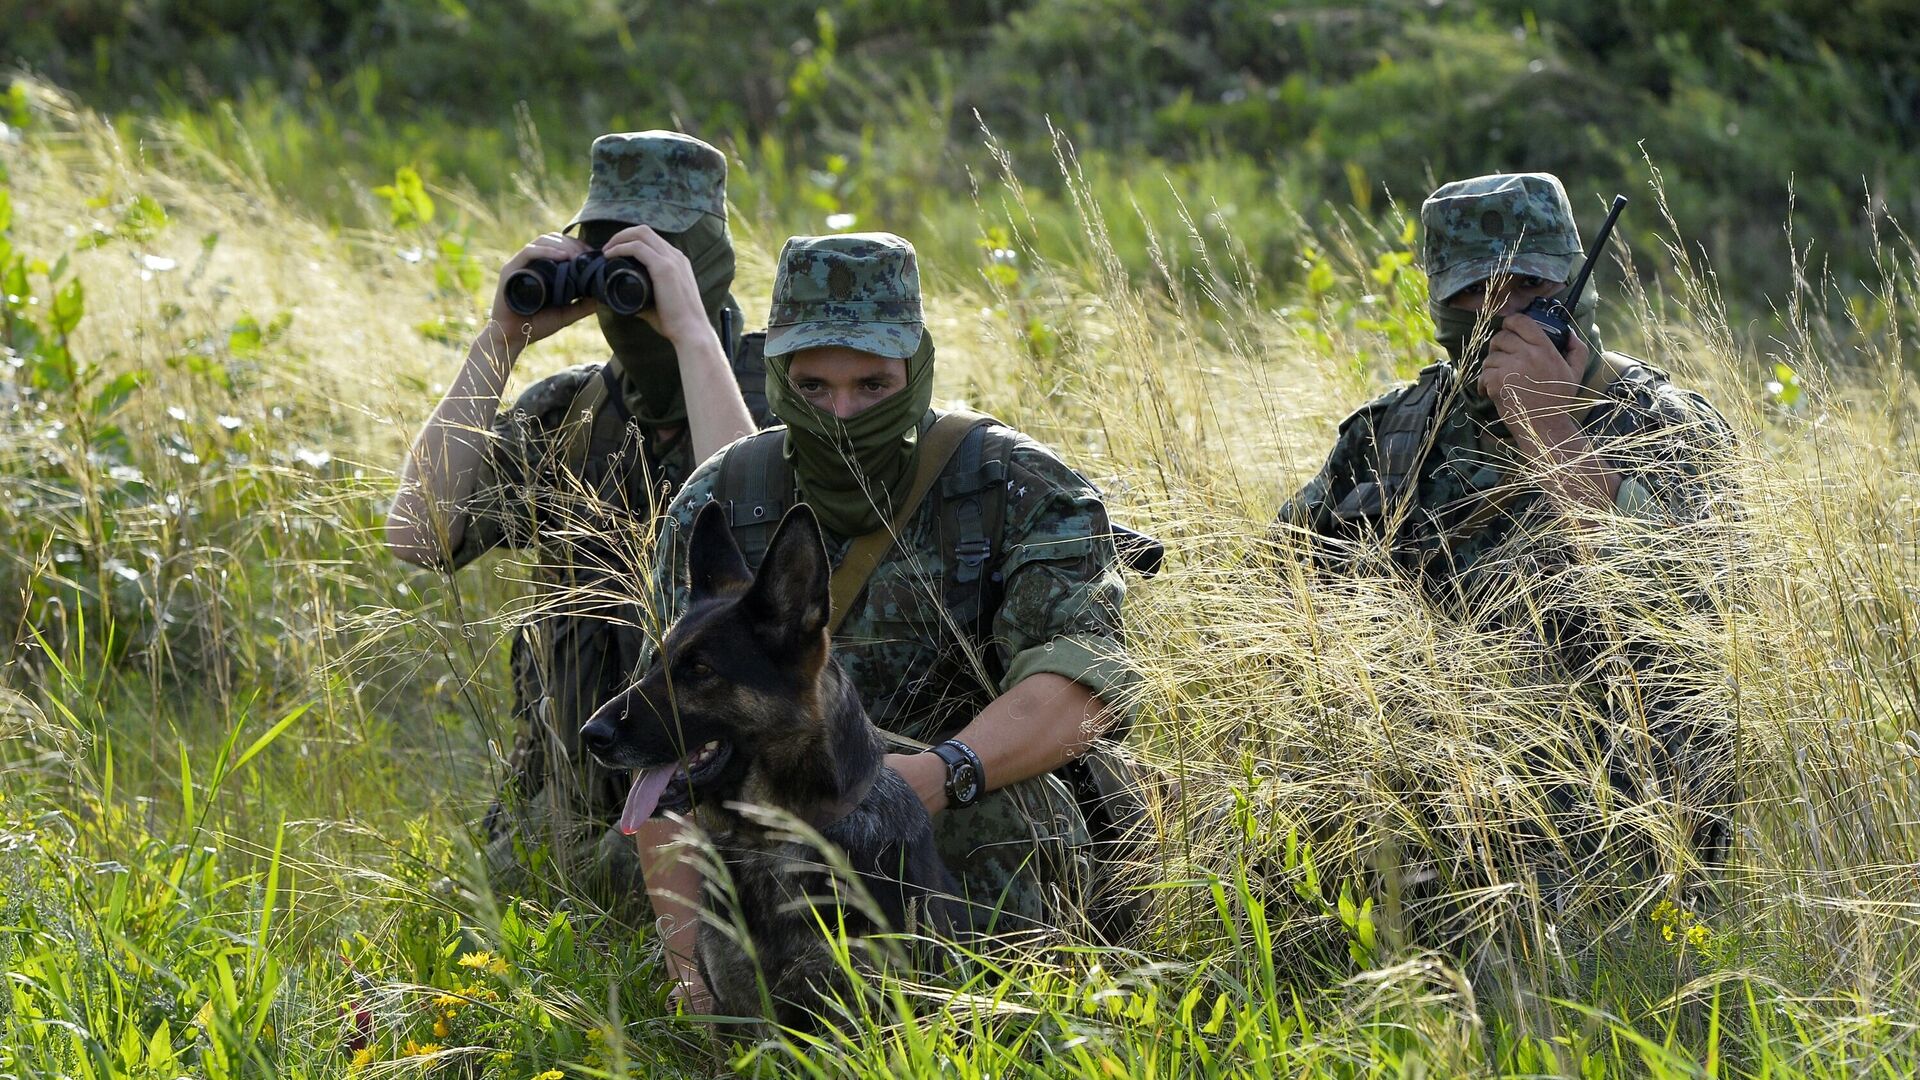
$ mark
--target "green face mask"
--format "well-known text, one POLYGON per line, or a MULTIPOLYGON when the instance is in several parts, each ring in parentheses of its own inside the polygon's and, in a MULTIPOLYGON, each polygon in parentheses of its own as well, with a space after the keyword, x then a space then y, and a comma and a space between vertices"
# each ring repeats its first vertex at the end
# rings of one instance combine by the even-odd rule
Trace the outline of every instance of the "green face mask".
MULTIPOLYGON (((643 425, 656 426, 683 423, 687 416, 677 357, 673 345, 637 314, 623 317, 602 309, 596 313, 599 326, 619 365, 627 408, 643 425)), ((688 257, 707 312, 727 354, 733 355, 741 325, 740 313, 729 292, 735 270, 734 254, 725 220, 704 214, 696 225, 684 232, 660 234, 688 257)), ((628 225, 619 222, 593 221, 582 223, 580 238, 597 249, 628 225)))
POLYGON ((910 485, 917 460, 919 424, 932 403, 934 348, 930 333, 924 331, 917 352, 906 360, 906 384, 901 390, 845 421, 808 403, 792 389, 789 379, 789 355, 767 357, 767 395, 771 412, 788 426, 784 454, 795 474, 802 498, 810 504, 826 529, 842 538, 858 537, 879 528, 891 518, 892 508, 910 485))

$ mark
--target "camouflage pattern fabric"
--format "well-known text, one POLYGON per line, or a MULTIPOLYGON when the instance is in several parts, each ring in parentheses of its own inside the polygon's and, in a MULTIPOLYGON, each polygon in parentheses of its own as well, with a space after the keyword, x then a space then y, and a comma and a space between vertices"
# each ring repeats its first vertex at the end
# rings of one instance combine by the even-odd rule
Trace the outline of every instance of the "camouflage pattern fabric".
MULTIPOLYGON (((615 601, 652 570, 652 523, 697 465, 684 427, 670 437, 625 415, 620 395, 610 393, 585 433, 588 443, 577 474, 569 469, 569 410, 588 381, 605 377, 602 364, 572 367, 534 383, 495 420, 472 494, 464 506, 469 522, 448 564, 455 571, 495 548, 539 548, 540 606, 515 632, 510 653, 515 733, 506 786, 486 816, 485 829, 497 887, 513 892, 528 861, 544 848, 552 873, 613 904, 633 895, 640 880, 632 843, 612 828, 628 790, 627 776, 602 768, 578 747, 578 731, 596 708, 626 688, 644 647, 640 612, 633 604, 615 601)), ((745 397, 761 405, 754 418, 764 424, 758 335, 746 335, 732 360, 745 397)))
POLYGON ((655 130, 601 135, 592 145, 588 195, 579 212, 566 224, 569 229, 585 221, 604 220, 647 223, 659 231, 678 232, 692 228, 704 214, 725 220, 726 156, 701 140, 674 131, 655 130))
MULTIPOLYGON (((1120 608, 1125 589, 1104 506, 1097 492, 1046 448, 1010 429, 989 424, 987 433, 1006 445, 1006 509, 988 571, 999 578, 998 604, 975 625, 947 609, 945 583, 962 570, 943 553, 939 499, 921 505, 835 635, 835 652, 877 726, 926 742, 937 742, 957 732, 997 696, 1031 675, 1051 671, 1081 683, 1119 709, 1130 706, 1139 676, 1123 650, 1120 608)), ((1056 926, 1078 914, 1089 869, 1088 828, 1072 792, 1050 774, 996 790, 970 808, 941 813, 933 821, 941 853, 974 905, 998 910, 998 930, 1056 926)), ((650 604, 660 627, 669 624, 687 601, 686 555, 676 538, 687 534, 697 509, 712 499, 731 505, 736 534, 756 567, 781 513, 724 487, 724 454, 698 469, 669 508, 650 604)), ((837 565, 850 538, 828 533, 829 557, 837 565)), ((934 491, 971 481, 950 464, 934 491)), ((751 438, 781 439, 778 429, 751 438)))
POLYGON ((1435 191, 1420 207, 1423 230, 1422 265, 1429 277, 1430 295, 1438 303, 1496 274, 1528 275, 1562 283, 1569 281, 1584 255, 1570 202, 1559 179, 1549 173, 1492 174, 1446 184, 1435 191))
POLYGON ((1648 746, 1605 746, 1613 782, 1623 791, 1644 792, 1647 772, 1632 763, 1651 761, 1656 783, 1678 782, 1685 804, 1697 812, 1694 847, 1712 860, 1729 840, 1730 734, 1700 701, 1672 651, 1636 638, 1633 614, 1606 609, 1606 591, 1593 589, 1590 567, 1600 562, 1642 577, 1649 587, 1631 602, 1641 611, 1667 602, 1706 603, 1686 564, 1699 562, 1699 552, 1685 547, 1687 528, 1726 512, 1731 497, 1723 472, 1734 438, 1725 420, 1703 397, 1675 386, 1663 372, 1614 353, 1607 361, 1619 377, 1598 380, 1590 367, 1586 385, 1606 384, 1582 417, 1581 431, 1621 479, 1615 510, 1644 527, 1627 530, 1637 548, 1612 552, 1580 549, 1534 483, 1511 442, 1493 435, 1457 390, 1450 364, 1429 370, 1418 385, 1394 390, 1346 418, 1323 468, 1278 512, 1277 533, 1307 534, 1316 563, 1343 574, 1397 570, 1416 580, 1435 606, 1467 621, 1512 632, 1544 649, 1550 662, 1615 716, 1642 715, 1646 723, 1614 722, 1602 741, 1636 729, 1650 736, 1648 746), (1406 402, 1435 388, 1440 397, 1412 438, 1426 449, 1404 466, 1406 402))
POLYGON ((843 346, 894 359, 908 359, 920 345, 924 328, 916 253, 910 242, 888 232, 791 237, 783 247, 777 269, 768 328, 767 355, 771 358, 821 346, 843 346))

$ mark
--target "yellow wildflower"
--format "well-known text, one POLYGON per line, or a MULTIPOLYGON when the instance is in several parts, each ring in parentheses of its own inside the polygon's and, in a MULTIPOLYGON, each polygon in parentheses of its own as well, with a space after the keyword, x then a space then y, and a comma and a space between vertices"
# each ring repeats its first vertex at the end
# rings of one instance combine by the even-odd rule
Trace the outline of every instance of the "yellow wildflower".
POLYGON ((555 1069, 549 1069, 534 1076, 530 1080, 565 1080, 565 1075, 561 1070, 555 1069))
POLYGON ((1710 933, 1705 925, 1695 925, 1688 928, 1686 935, 1687 942, 1696 947, 1704 947, 1708 941, 1710 933))
POLYGON ((507 962, 488 951, 465 953, 457 961, 460 966, 489 973, 498 976, 507 975, 510 969, 507 962))
POLYGON ((451 1030, 445 1018, 436 1019, 433 1029, 434 1036, 438 1038, 445 1039, 451 1037, 451 1030))
POLYGON ((367 1045, 354 1053, 349 1063, 349 1072, 357 1072, 376 1060, 377 1054, 375 1047, 367 1045))
POLYGON ((440 1053, 444 1049, 443 1045, 432 1043, 421 1044, 409 1039, 402 1050, 403 1055, 408 1057, 427 1056, 440 1053))

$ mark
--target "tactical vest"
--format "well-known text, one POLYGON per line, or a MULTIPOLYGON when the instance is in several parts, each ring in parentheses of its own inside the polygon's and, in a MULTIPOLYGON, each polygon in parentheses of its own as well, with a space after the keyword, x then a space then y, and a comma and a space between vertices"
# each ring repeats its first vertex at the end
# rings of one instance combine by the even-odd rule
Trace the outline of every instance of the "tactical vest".
MULTIPOLYGON (((1434 443, 1441 413, 1452 401, 1459 385, 1457 372, 1451 363, 1439 362, 1422 370, 1414 384, 1384 404, 1373 418, 1374 452, 1374 480, 1356 485, 1334 512, 1344 519, 1371 519, 1377 523, 1390 545, 1406 518, 1418 493, 1420 475, 1434 443)), ((1602 404, 1622 381, 1643 388, 1650 393, 1670 379, 1664 371, 1623 353, 1601 352, 1583 382, 1583 389, 1602 404)), ((1490 500, 1490 507, 1497 512, 1500 503, 1490 500)), ((1582 415, 1582 424, 1592 414, 1582 415)))
MULTIPOLYGON (((606 476, 589 478, 588 462, 595 457, 606 457, 618 452, 626 440, 626 427, 633 419, 620 385, 621 369, 617 356, 602 365, 597 377, 582 385, 568 408, 563 460, 568 471, 577 477, 592 480, 604 498, 606 476)), ((767 428, 772 421, 765 391, 764 330, 741 335, 729 358, 730 367, 756 428, 767 428)), ((731 338, 732 308, 721 311, 721 341, 731 338)))
MULTIPOLYGON (((997 543, 1005 517, 1009 460, 1014 443, 1010 430, 994 423, 979 423, 969 430, 949 464, 927 495, 937 519, 943 574, 943 606, 956 625, 966 629, 973 644, 982 645, 991 637, 991 620, 999 605, 1001 580, 994 568, 997 543)), ((716 490, 729 496, 721 501, 722 510, 750 566, 758 566, 782 517, 796 498, 796 483, 783 454, 785 427, 768 429, 735 443, 723 452, 716 490)), ((998 662, 991 650, 983 650, 992 675, 999 679, 998 662)))

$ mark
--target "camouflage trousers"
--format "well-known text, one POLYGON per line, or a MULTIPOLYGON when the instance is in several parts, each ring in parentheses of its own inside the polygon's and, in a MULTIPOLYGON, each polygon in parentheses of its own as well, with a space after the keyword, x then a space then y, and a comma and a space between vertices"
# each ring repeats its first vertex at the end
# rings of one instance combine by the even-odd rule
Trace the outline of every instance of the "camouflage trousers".
POLYGON ((986 793, 971 807, 944 810, 933 818, 936 843, 943 861, 958 880, 976 932, 998 936, 1072 925, 1083 907, 1092 870, 1089 828, 1069 788, 1054 775, 1042 775, 986 793))

